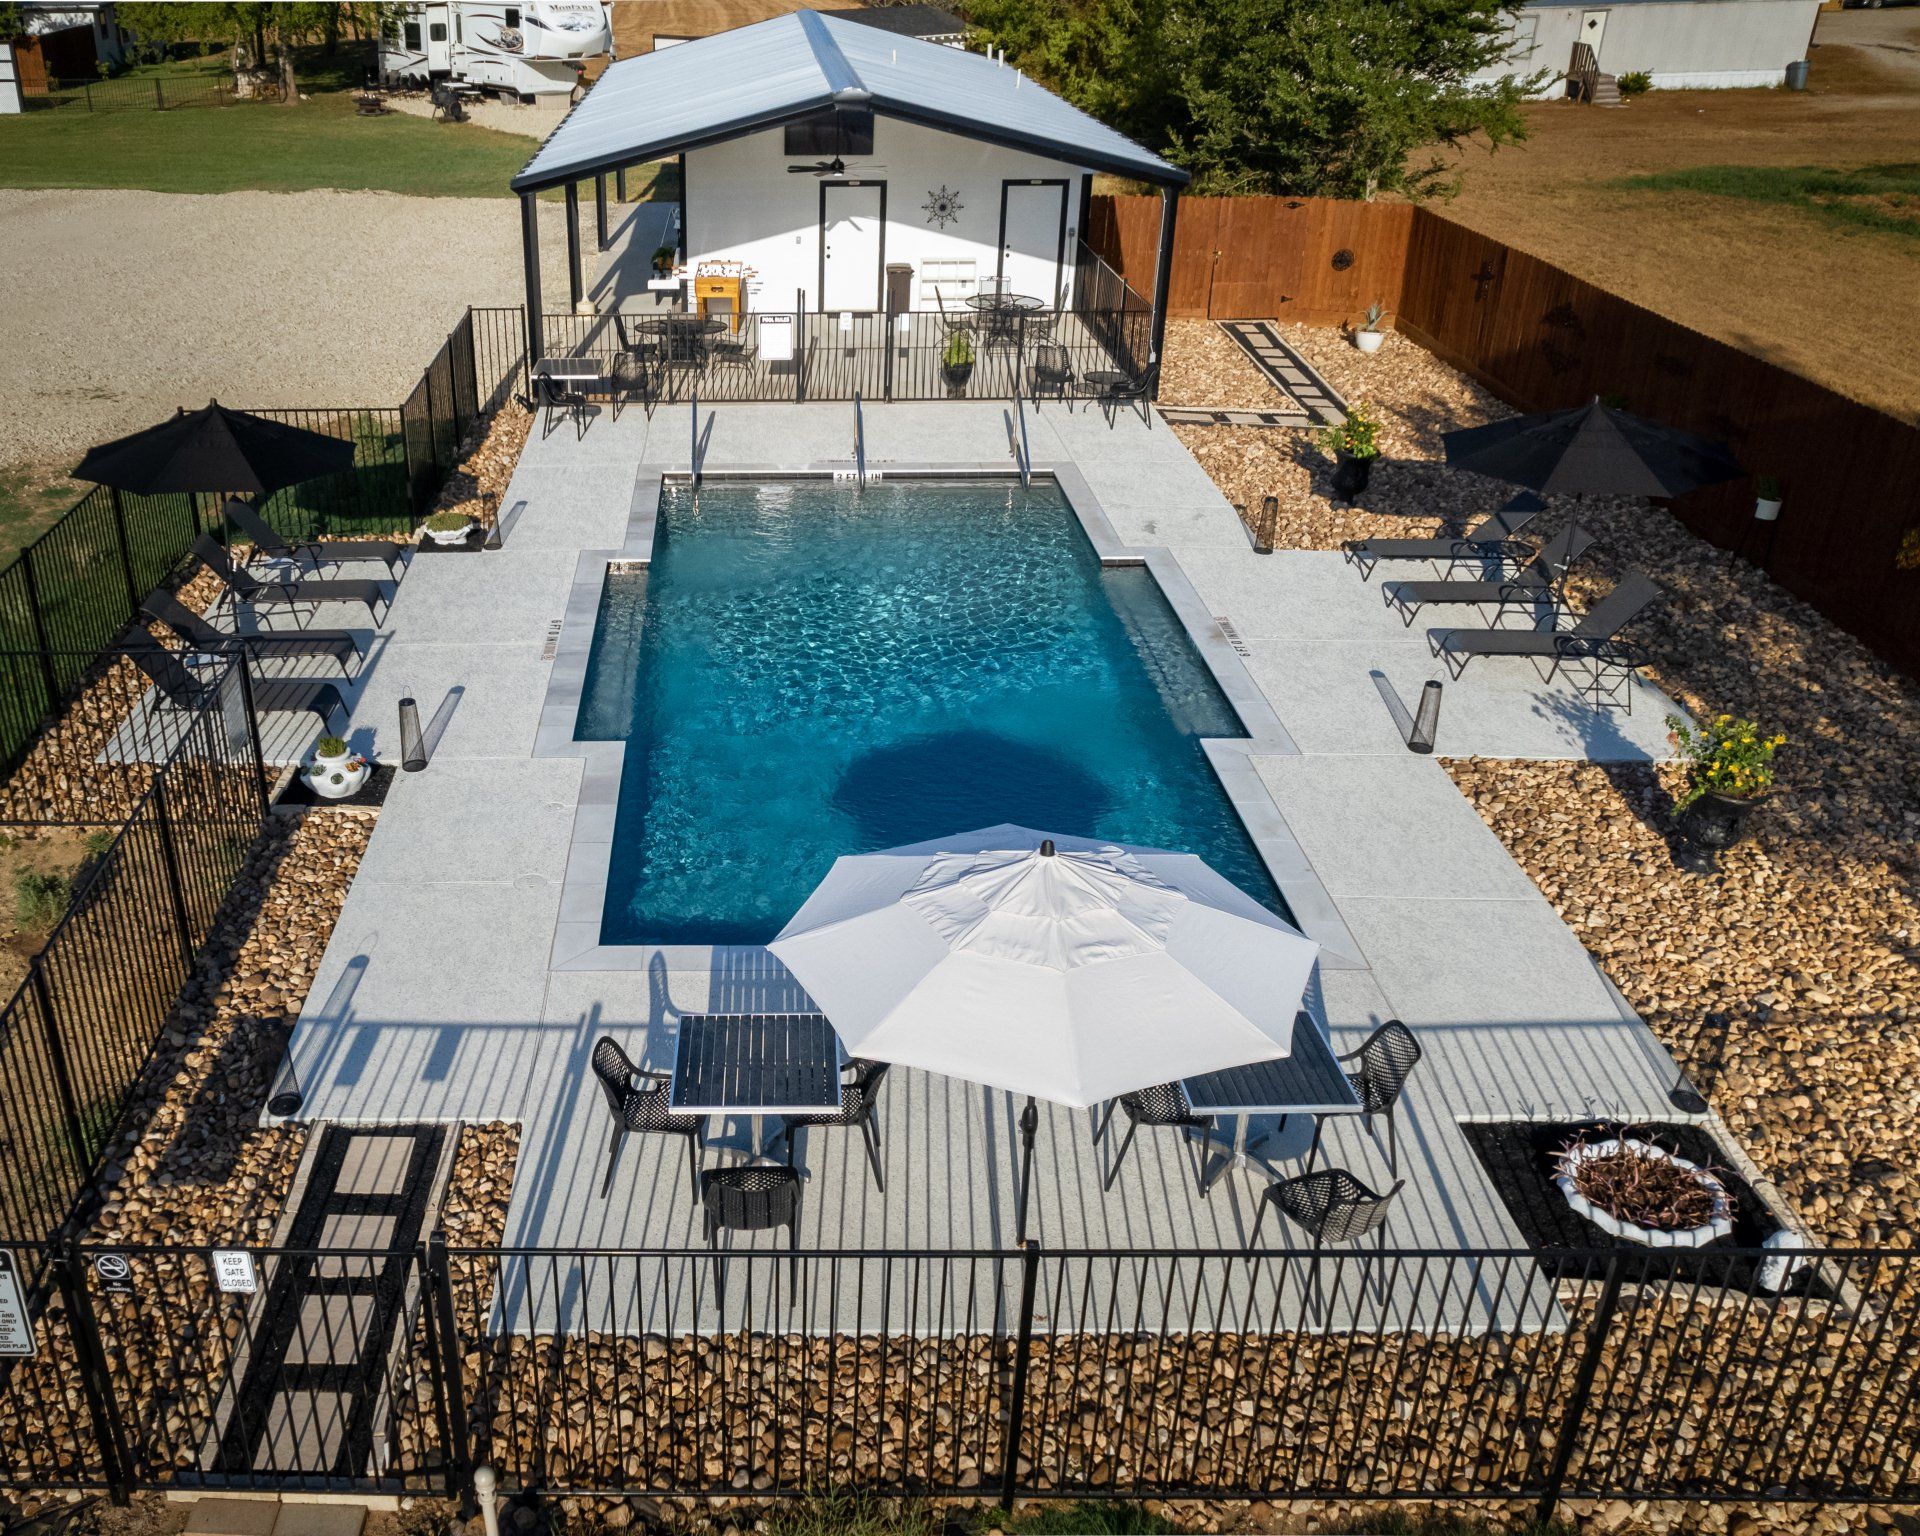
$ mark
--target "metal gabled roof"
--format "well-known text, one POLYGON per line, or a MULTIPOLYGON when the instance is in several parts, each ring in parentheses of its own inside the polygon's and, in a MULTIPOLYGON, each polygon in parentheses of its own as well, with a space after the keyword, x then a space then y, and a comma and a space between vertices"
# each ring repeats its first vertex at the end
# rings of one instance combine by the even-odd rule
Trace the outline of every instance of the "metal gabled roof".
POLYGON ((1006 66, 979 54, 886 32, 805 10, 619 62, 608 69, 511 183, 515 192, 533 191, 764 129, 833 105, 871 106, 876 113, 1095 169, 1166 185, 1185 185, 1189 175, 1006 66))

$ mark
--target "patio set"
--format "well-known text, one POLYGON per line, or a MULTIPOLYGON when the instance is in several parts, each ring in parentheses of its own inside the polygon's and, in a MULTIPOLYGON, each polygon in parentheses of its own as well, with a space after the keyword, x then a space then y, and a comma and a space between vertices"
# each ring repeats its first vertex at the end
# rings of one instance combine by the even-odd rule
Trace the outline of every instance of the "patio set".
POLYGON ((1456 680, 1475 657, 1512 656, 1547 662, 1549 683, 1563 668, 1581 677, 1581 691, 1595 706, 1631 710, 1633 677, 1648 659, 1646 650, 1620 633, 1662 595, 1659 587, 1640 571, 1629 571, 1584 614, 1573 613, 1565 595, 1568 574, 1595 542, 1576 519, 1542 545, 1520 535, 1547 508, 1541 494, 1667 498, 1735 478, 1744 472, 1724 447, 1688 433, 1643 420, 1598 400, 1573 410, 1514 418, 1443 435, 1448 464, 1528 488, 1472 528, 1447 530, 1434 537, 1354 540, 1342 544, 1344 558, 1369 580, 1380 561, 1425 561, 1446 567, 1446 578, 1382 582, 1382 599, 1410 628, 1423 609, 1465 606, 1494 612, 1487 626, 1428 628, 1428 646, 1456 680))
POLYGON ((625 1139, 635 1133, 681 1138, 707 1241, 784 1228, 793 1248, 802 1194, 793 1141, 800 1130, 858 1130, 876 1189, 886 1189, 877 1100, 890 1069, 905 1066, 978 1083, 1023 1098, 1016 1229, 1025 1240, 1039 1099, 1096 1112, 1091 1135, 1098 1145, 1125 1121, 1103 1180, 1112 1189, 1141 1130, 1175 1130, 1195 1141, 1195 1188, 1204 1199, 1225 1169, 1252 1163, 1267 1136, 1249 1139, 1253 1120, 1311 1114, 1315 1128, 1301 1172, 1263 1187, 1258 1216, 1271 1206, 1308 1232, 1314 1249, 1376 1233, 1378 1242, 1399 1189, 1396 1107, 1423 1048, 1404 1022, 1383 1022, 1357 1050, 1338 1057, 1301 1002, 1319 947, 1195 857, 1003 825, 902 849, 842 858, 769 947, 822 1010, 808 1013, 686 1014, 678 1019, 671 1067, 643 1071, 615 1035, 600 1037, 590 1059, 612 1116, 604 1199, 625 1139), (1316 1168, 1327 1119, 1385 1119, 1390 1187, 1381 1192, 1347 1168, 1316 1168), (752 1121, 743 1161, 702 1169, 710 1116, 752 1121), (1213 1151, 1217 1125, 1234 1120, 1229 1147, 1213 1151))

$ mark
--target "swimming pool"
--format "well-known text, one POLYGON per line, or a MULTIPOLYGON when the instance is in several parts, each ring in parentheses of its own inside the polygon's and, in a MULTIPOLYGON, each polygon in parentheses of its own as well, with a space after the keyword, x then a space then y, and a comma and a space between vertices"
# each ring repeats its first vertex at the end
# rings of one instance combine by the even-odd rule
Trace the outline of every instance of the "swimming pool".
POLYGON ((1196 852, 1278 914, 1287 909, 1201 749, 1200 740, 1245 732, 1146 568, 1102 567, 1066 499, 1052 482, 894 480, 854 486, 821 481, 711 481, 663 490, 650 569, 606 578, 575 736, 627 742, 602 924, 602 944, 766 943, 842 854, 866 852, 1002 822, 1196 852))

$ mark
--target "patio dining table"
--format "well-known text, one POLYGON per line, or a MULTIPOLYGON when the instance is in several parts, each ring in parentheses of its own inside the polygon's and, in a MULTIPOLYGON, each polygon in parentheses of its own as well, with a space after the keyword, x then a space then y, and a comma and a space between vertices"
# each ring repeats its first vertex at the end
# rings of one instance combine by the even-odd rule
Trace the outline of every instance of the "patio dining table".
POLYGON ((823 1014, 691 1014, 681 1016, 669 1094, 672 1109, 689 1114, 747 1114, 753 1121, 752 1155, 763 1156, 763 1121, 766 1116, 816 1115, 837 1110, 842 1102, 841 1068, 844 1058, 837 1035, 823 1014))
POLYGON ((1325 1036, 1309 1014, 1302 1012, 1296 1017, 1291 1054, 1284 1058, 1218 1071, 1183 1080, 1182 1087, 1194 1112, 1236 1118, 1232 1149, 1220 1166, 1209 1171, 1205 1181, 1207 1188, 1226 1167, 1248 1165, 1265 1136, 1249 1144, 1248 1127, 1253 1116, 1311 1114, 1315 1119, 1315 1146, 1326 1117, 1362 1114, 1361 1103, 1325 1036))

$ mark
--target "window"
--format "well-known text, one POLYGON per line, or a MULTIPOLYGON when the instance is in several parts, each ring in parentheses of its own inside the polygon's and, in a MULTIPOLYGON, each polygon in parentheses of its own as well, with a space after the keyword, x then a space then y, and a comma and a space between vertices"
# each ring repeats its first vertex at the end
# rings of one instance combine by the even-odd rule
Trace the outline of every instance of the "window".
POLYGON ((510 30, 518 30, 521 25, 521 19, 520 10, 515 7, 506 7, 505 12, 504 26, 510 30))
POLYGON ((829 108, 787 124, 784 131, 785 153, 789 156, 866 156, 874 153, 874 114, 870 108, 843 108, 829 108))
POLYGON ((447 41, 447 30, 444 23, 431 23, 429 33, 430 41, 438 43, 447 41))
POLYGON ((410 21, 405 24, 405 47, 411 52, 419 52, 422 47, 421 32, 419 22, 410 21))

